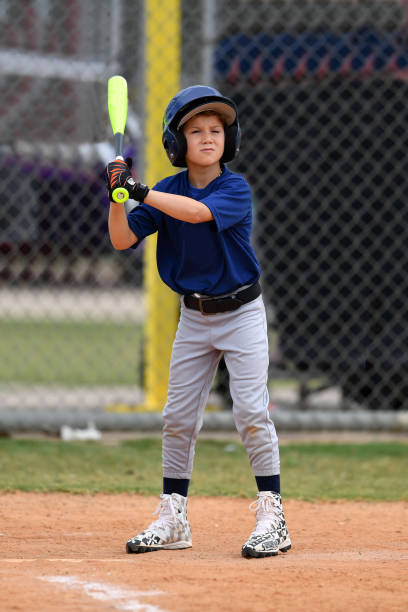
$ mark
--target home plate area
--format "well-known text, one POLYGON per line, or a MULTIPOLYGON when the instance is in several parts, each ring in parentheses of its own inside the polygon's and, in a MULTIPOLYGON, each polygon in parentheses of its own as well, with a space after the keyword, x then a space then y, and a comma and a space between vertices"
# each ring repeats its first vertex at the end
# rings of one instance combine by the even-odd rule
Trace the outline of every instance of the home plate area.
POLYGON ((126 540, 149 524, 158 499, 136 495, 85 495, 14 493, 1 495, 0 528, 0 610, 11 610, 126 610, 148 612, 172 611, 187 612, 200 609, 223 611, 308 610, 365 610, 382 609, 405 610, 406 600, 405 580, 408 570, 408 550, 405 527, 408 523, 408 503, 334 502, 315 503, 292 500, 285 501, 285 512, 293 546, 287 553, 262 559, 243 559, 240 548, 254 526, 254 516, 248 509, 250 500, 244 499, 192 497, 189 501, 189 514, 193 535, 193 549, 155 552, 143 555, 126 555, 125 547, 126 540))

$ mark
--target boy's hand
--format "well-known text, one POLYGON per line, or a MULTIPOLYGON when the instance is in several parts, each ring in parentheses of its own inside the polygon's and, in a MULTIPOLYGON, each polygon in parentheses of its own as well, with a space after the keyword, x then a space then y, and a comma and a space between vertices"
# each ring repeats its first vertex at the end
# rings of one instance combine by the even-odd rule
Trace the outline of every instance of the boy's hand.
POLYGON ((112 192, 118 187, 123 187, 128 190, 130 199, 133 199, 142 203, 149 192, 149 188, 143 184, 135 182, 131 174, 130 169, 132 166, 132 160, 127 157, 126 162, 118 159, 108 164, 105 170, 105 181, 108 189, 110 201, 112 201, 112 192))
POLYGON ((126 181, 131 177, 130 168, 131 166, 129 164, 122 160, 117 159, 106 166, 105 173, 105 180, 109 193, 110 200, 112 201, 112 193, 116 187, 126 187, 126 181))

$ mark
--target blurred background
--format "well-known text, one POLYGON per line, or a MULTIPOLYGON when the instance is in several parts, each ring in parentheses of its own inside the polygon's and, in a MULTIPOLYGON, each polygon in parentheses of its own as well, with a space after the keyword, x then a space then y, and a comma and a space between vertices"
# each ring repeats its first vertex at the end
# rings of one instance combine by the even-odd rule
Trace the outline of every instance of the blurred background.
MULTIPOLYGON (((116 252, 110 245, 107 229, 108 201, 102 176, 105 164, 114 157, 112 134, 107 113, 107 79, 121 73, 129 83, 129 110, 124 153, 133 157, 135 176, 150 184, 173 172, 161 144, 161 120, 166 104, 181 87, 202 83, 214 86, 237 102, 243 135, 240 155, 229 167, 245 175, 253 188, 254 218, 253 242, 263 270, 262 282, 269 323, 271 367, 269 384, 273 405, 306 413, 318 409, 334 414, 356 411, 402 413, 408 409, 408 175, 406 152, 408 144, 408 1, 402 0, 123 0, 0 0, 0 255, 0 414, 10 419, 46 411, 89 412, 160 411, 165 400, 168 358, 177 323, 177 297, 161 285, 155 269, 153 237, 137 251, 116 252)), ((227 372, 221 364, 210 399, 210 408, 231 410, 227 372)))

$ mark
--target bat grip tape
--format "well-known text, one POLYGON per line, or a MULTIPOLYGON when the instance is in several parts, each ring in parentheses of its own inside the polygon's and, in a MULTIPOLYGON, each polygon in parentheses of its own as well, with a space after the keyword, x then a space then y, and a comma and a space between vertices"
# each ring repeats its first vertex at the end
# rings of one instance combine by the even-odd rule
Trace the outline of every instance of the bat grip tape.
POLYGON ((116 157, 120 156, 123 160, 123 138, 124 138, 123 134, 118 132, 114 135, 115 155, 116 157))

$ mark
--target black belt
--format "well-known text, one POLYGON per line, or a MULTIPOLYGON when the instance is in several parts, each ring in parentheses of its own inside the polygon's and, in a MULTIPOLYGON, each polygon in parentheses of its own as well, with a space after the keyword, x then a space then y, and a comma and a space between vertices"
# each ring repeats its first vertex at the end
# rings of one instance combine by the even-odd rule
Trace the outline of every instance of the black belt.
POLYGON ((261 293, 261 287, 259 282, 256 283, 247 288, 227 296, 221 297, 201 297, 199 298, 193 295, 186 295, 183 297, 184 303, 187 308, 200 311, 203 315, 210 315, 225 312, 234 311, 243 305, 252 301, 258 297, 261 293))

